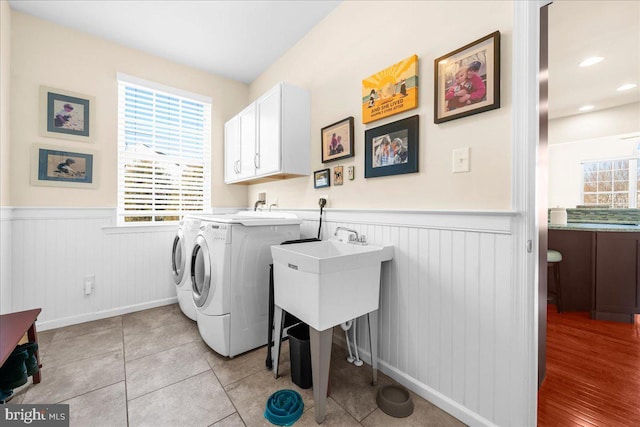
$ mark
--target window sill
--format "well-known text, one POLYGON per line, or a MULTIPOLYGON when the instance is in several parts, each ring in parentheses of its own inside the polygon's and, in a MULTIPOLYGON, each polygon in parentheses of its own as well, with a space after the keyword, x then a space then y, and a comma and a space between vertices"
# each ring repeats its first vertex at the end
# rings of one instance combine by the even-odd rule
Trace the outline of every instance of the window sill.
POLYGON ((178 222, 168 224, 159 224, 137 225, 108 226, 103 226, 102 229, 105 234, 119 234, 142 233, 151 233, 158 232, 173 231, 177 230, 178 226, 178 222))

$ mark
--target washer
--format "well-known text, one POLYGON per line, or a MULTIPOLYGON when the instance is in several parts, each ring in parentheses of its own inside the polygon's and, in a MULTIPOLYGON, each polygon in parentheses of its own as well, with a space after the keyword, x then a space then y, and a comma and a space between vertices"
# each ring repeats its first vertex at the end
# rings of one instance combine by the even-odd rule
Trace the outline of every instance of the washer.
POLYGON ((180 308, 184 314, 192 320, 196 321, 196 308, 193 302, 191 283, 190 269, 191 253, 194 245, 195 239, 200 229, 202 221, 212 218, 211 216, 203 215, 186 215, 179 223, 179 227, 173 241, 171 259, 172 279, 176 286, 177 296, 180 308))
POLYGON ((193 300, 196 310, 196 317, 200 334, 207 345, 221 355, 231 357, 266 344, 268 331, 269 266, 272 262, 270 247, 286 241, 299 238, 301 220, 294 215, 274 214, 248 212, 211 218, 202 223, 193 248, 190 265, 193 300))

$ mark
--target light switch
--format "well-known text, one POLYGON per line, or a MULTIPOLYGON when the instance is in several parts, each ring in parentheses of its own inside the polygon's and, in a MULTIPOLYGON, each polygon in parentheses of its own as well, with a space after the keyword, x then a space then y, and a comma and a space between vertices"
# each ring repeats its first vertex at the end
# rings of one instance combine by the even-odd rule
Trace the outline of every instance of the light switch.
POLYGON ((453 150, 452 163, 452 172, 455 173, 469 172, 470 170, 469 151, 469 147, 464 147, 466 148, 461 148, 453 150))

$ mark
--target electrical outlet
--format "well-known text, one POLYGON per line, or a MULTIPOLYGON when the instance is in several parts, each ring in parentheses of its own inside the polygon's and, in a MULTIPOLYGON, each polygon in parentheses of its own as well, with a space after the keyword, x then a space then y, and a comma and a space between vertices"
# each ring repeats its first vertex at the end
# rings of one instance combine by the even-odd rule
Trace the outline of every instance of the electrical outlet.
POLYGON ((274 207, 278 207, 278 199, 277 197, 273 199, 270 205, 273 205, 274 207))
POLYGON ((84 291, 85 295, 90 295, 95 288, 95 275, 91 275, 89 276, 85 276, 84 281, 84 291))
POLYGON ((326 206, 327 204, 328 206, 329 196, 325 194, 326 195, 320 195, 319 198, 321 198, 325 199, 326 202, 326 206))

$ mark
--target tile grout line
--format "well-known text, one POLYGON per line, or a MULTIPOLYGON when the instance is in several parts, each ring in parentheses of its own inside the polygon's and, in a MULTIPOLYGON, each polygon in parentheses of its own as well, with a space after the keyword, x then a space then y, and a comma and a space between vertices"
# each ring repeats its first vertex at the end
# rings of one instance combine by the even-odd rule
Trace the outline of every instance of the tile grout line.
POLYGON ((124 372, 125 390, 125 405, 126 419, 127 427, 131 426, 130 425, 129 415, 128 400, 128 389, 127 380, 126 357, 126 352, 124 332, 124 319, 122 319, 121 326, 122 345, 123 351, 123 368, 124 372))
POLYGON ((152 356, 160 353, 178 348, 182 346, 196 342, 198 342, 201 338, 197 338, 192 341, 190 341, 175 345, 175 346, 160 350, 153 353, 146 354, 129 360, 127 361, 131 362, 136 361, 146 357, 152 356))
MULTIPOLYGON (((60 404, 65 401, 71 400, 97 391, 102 390, 108 387, 124 382, 124 380, 120 380, 113 383, 105 385, 95 389, 87 391, 59 401, 58 401, 53 404, 60 404)), ((126 383, 125 386, 126 388, 126 383)), ((35 404, 37 403, 32 403, 35 404)))
MULTIPOLYGON (((227 398, 233 407, 238 416, 241 420, 245 426, 247 425, 235 404, 229 395, 226 389, 222 384, 218 376, 213 368, 213 367, 207 358, 205 356, 205 361, 208 365, 213 374, 220 385, 227 398)), ((213 423, 214 424, 219 422, 223 420, 219 420, 213 423)), ((222 419, 225 419, 231 416, 232 415, 230 415, 222 419)))
MULTIPOLYGON (((109 327, 97 330, 76 335, 75 334, 71 336, 59 339, 54 338, 56 334, 57 336, 57 330, 56 332, 52 338, 50 344, 52 344, 56 342, 56 341, 60 341, 65 340, 71 338, 77 338, 96 333, 108 331, 113 329, 122 328, 121 324, 120 326, 117 326, 109 327)), ((111 318, 107 318, 105 319, 109 319, 111 318)), ((71 325, 74 326, 76 325, 71 325)))

